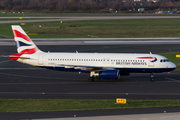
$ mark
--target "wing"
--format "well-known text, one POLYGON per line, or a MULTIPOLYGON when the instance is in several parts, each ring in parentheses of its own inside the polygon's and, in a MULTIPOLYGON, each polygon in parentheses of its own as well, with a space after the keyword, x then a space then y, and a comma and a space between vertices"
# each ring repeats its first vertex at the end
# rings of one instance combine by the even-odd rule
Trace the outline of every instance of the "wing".
POLYGON ((78 65, 74 65, 60 64, 54 64, 55 66, 67 68, 73 68, 78 71, 82 70, 83 72, 83 70, 88 71, 86 70, 91 71, 97 71, 95 72, 99 71, 110 70, 114 70, 115 68, 114 67, 110 67, 96 66, 90 66, 78 65))

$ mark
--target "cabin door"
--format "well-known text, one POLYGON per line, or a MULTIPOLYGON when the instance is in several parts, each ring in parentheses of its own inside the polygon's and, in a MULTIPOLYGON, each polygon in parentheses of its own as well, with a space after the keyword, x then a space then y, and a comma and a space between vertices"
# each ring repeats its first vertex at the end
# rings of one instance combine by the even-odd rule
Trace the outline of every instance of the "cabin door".
POLYGON ((153 60, 149 60, 148 65, 150 67, 154 67, 154 62, 150 62, 153 60))
POLYGON ((43 54, 40 54, 38 58, 38 65, 43 65, 43 54))

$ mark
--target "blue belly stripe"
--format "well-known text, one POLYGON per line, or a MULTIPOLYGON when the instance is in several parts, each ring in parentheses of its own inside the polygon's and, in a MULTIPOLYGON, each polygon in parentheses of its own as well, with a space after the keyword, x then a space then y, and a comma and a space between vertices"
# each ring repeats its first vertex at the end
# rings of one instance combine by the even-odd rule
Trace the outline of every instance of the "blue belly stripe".
MULTIPOLYGON (((153 73, 168 72, 173 70, 176 68, 115 68, 122 72, 137 73, 152 73, 153 71, 153 73)), ((53 70, 62 71, 72 71, 83 72, 88 73, 91 72, 87 70, 83 70, 77 69, 77 70, 73 68, 69 68, 59 67, 42 67, 44 68, 53 70)))

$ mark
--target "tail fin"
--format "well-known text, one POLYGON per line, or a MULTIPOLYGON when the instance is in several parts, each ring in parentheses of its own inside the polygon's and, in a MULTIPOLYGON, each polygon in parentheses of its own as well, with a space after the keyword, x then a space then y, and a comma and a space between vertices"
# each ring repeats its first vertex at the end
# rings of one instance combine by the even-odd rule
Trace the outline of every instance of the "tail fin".
POLYGON ((16 43, 17 49, 18 54, 33 54, 39 52, 41 52, 29 37, 21 27, 22 26, 16 25, 12 25, 12 27, 11 25, 14 37, 16 43))

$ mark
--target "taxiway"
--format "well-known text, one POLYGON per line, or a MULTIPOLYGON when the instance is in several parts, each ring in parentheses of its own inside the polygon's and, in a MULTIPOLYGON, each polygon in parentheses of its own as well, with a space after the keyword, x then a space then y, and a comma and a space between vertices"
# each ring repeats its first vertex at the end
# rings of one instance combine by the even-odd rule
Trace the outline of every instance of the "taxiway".
MULTIPOLYGON (((53 71, 35 67, 20 63, 16 61, 10 60, 6 57, 0 57, 0 73, 1 77, 0 84, 0 97, 3 98, 62 98, 91 99, 114 99, 118 97, 123 97, 129 99, 180 99, 180 91, 179 87, 180 81, 180 76, 179 72, 157 73, 155 76, 156 81, 152 83, 150 80, 150 74, 142 74, 134 73, 129 76, 121 76, 121 79, 117 80, 97 80, 93 83, 86 81, 90 74, 83 73, 79 74, 78 72, 69 72, 53 71)), ((146 53, 150 52, 154 53, 175 52, 179 51, 178 44, 173 44, 169 45, 165 44, 159 45, 151 45, 147 44, 148 45, 89 45, 84 46, 78 45, 64 45, 60 46, 56 45, 51 46, 43 45, 38 46, 41 50, 46 51, 55 52, 53 51, 69 52, 73 52, 77 51, 82 52, 91 52, 114 53, 122 52, 127 53, 146 53)), ((6 55, 16 53, 16 46, 0 46, 0 55, 6 55)))

